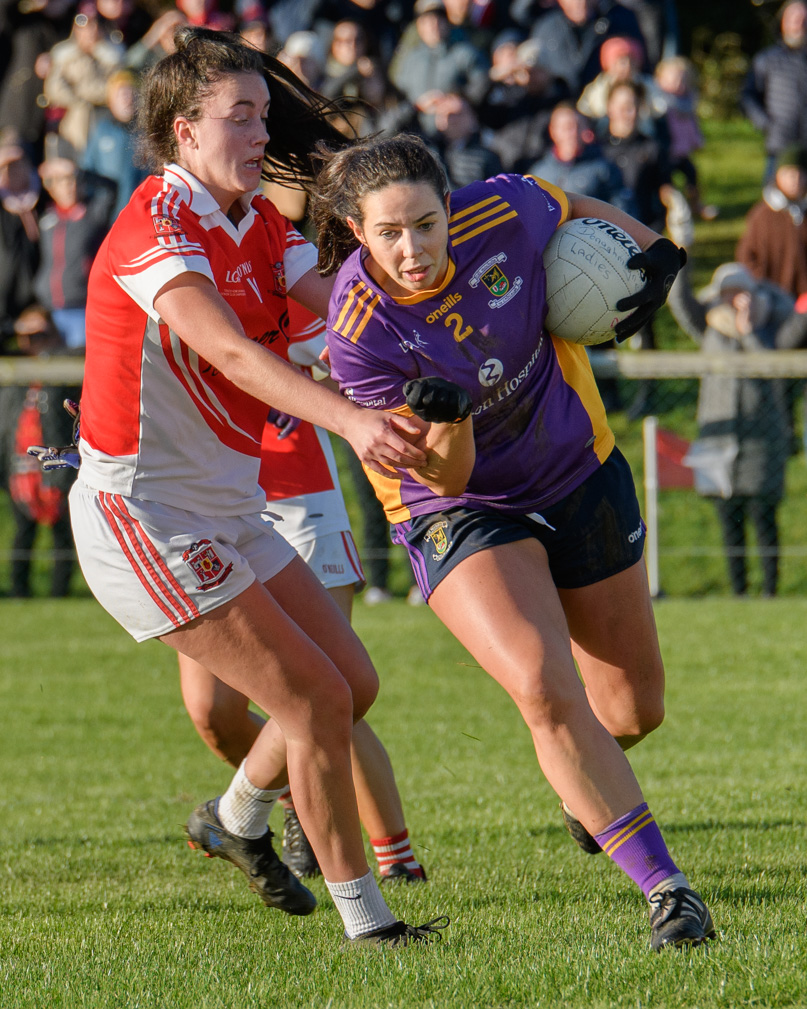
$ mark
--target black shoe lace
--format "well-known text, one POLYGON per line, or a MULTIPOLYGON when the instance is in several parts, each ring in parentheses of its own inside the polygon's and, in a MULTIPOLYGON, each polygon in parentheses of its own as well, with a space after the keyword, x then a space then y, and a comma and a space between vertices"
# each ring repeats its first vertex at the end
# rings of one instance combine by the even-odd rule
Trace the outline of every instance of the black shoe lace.
POLYGON ((671 919, 687 915, 701 921, 703 916, 700 904, 689 891, 683 888, 671 890, 666 890, 652 899, 652 904, 654 908, 652 924, 657 926, 671 919))
POLYGON ((404 943, 413 942, 431 942, 435 939, 442 940, 442 932, 450 923, 448 916, 443 915, 417 927, 401 922, 402 929, 399 935, 392 940, 392 945, 396 945, 403 940, 404 943))
POLYGON ((299 852, 304 850, 308 845, 307 840, 298 817, 294 811, 287 811, 284 823, 284 845, 291 852, 299 852))

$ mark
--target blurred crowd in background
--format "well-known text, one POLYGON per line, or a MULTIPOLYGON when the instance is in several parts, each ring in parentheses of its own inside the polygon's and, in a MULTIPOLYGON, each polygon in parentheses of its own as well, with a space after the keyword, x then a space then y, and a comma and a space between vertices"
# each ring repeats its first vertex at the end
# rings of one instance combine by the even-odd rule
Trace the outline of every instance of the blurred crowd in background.
MULTIPOLYGON (((452 189, 503 171, 528 172, 563 188, 610 201, 661 232, 672 216, 682 241, 691 218, 713 219, 720 209, 703 203, 693 154, 704 144, 698 117, 698 84, 693 64, 681 51, 676 3, 665 0, 221 0, 0 0, 0 354, 26 355, 59 352, 81 355, 84 344, 84 307, 90 263, 111 222, 143 178, 133 131, 141 76, 173 47, 173 31, 184 23, 240 32, 251 44, 278 57, 324 97, 345 100, 351 129, 360 134, 407 131, 422 134, 442 160, 452 189)), ((786 0, 777 16, 780 38, 754 56, 741 96, 742 109, 760 131, 767 157, 759 204, 752 211, 736 256, 746 268, 742 282, 778 284, 797 307, 807 294, 807 46, 807 1, 786 0)), ((6 489, 24 409, 43 402, 43 392, 0 387, 0 469, 6 489)), ((305 231, 305 196, 298 191, 272 189, 266 194, 305 231)), ((652 410, 653 384, 646 383, 627 407, 635 417, 652 410)), ((615 382, 601 387, 608 408, 621 408, 615 382)), ((633 339, 642 349, 656 346, 651 325, 633 339)), ((27 574, 14 581, 14 594, 25 594, 27 574)), ((787 346, 802 346, 799 327, 787 346)))

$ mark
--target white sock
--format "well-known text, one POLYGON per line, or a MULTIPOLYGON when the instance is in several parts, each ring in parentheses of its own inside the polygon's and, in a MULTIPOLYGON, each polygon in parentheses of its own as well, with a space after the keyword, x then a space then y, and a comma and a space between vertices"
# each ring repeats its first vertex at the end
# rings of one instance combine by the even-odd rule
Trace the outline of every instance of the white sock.
POLYGON ((394 924, 397 920, 389 909, 372 873, 369 869, 365 876, 355 880, 335 883, 325 882, 344 923, 346 933, 351 939, 368 932, 394 924))
POLYGON ((247 777, 245 769, 246 757, 237 770, 228 788, 219 801, 217 813, 220 821, 226 830, 238 836, 248 838, 257 838, 266 833, 269 815, 276 800, 285 789, 269 790, 260 789, 251 783, 247 777))
POLYGON ((671 876, 666 878, 654 886, 649 893, 647 898, 650 903, 657 894, 670 890, 682 888, 692 889, 686 876, 683 873, 679 872, 671 876))

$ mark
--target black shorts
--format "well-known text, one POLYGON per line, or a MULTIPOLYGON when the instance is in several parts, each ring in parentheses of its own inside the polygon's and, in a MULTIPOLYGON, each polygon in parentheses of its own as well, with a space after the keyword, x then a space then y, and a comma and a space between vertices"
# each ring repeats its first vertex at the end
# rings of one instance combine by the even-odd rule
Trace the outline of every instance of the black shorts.
POLYGON ((557 588, 571 589, 593 584, 633 566, 642 556, 646 529, 641 514, 629 465, 619 450, 614 448, 606 461, 575 490, 555 504, 529 514, 513 514, 460 507, 416 517, 393 526, 392 541, 406 547, 419 588, 426 600, 443 578, 468 556, 494 546, 535 537, 547 550, 551 575, 557 588))

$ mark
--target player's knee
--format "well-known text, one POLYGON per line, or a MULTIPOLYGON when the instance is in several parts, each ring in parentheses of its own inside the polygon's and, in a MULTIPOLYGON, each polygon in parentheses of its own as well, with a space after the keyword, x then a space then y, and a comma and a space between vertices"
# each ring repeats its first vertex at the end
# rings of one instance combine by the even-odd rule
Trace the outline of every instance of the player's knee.
MULTIPOLYGON (((219 710, 215 707, 200 707, 189 710, 189 714, 198 733, 209 749, 221 759, 237 767, 245 757, 251 745, 254 733, 250 733, 248 724, 241 724, 239 719, 235 719, 231 712, 219 710)), ((244 718, 248 718, 245 711, 244 718)))
POLYGON ((353 722, 359 721, 367 712, 377 697, 379 686, 378 676, 371 664, 363 673, 358 684, 354 684, 352 689, 353 699, 353 722))
POLYGON ((610 726, 606 726, 614 737, 619 741, 623 749, 627 749, 639 742, 661 725, 664 719, 665 713, 663 699, 649 699, 632 711, 629 716, 619 719, 610 726))

